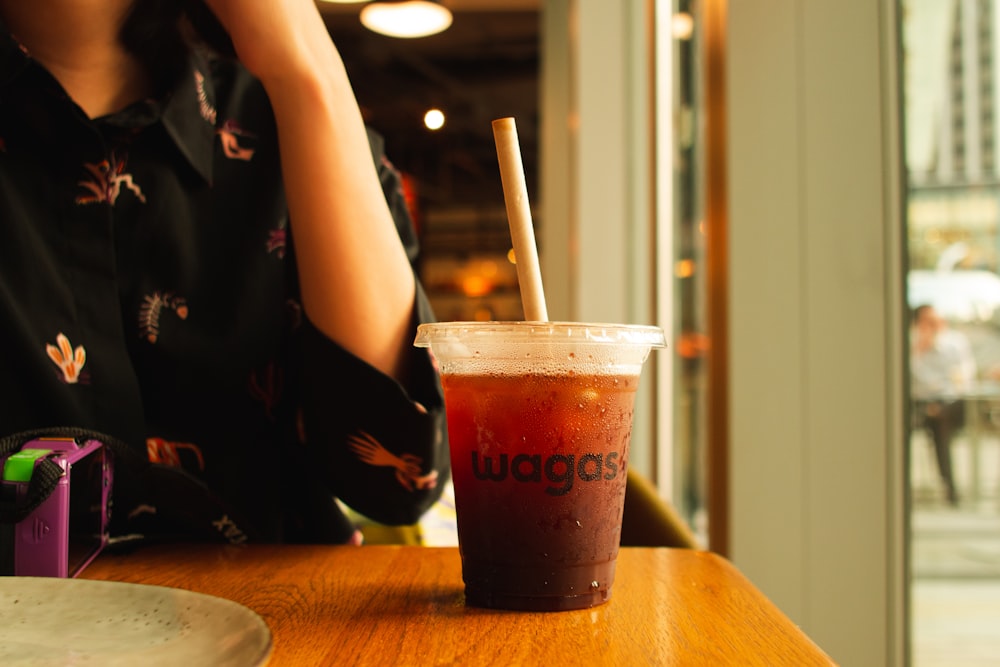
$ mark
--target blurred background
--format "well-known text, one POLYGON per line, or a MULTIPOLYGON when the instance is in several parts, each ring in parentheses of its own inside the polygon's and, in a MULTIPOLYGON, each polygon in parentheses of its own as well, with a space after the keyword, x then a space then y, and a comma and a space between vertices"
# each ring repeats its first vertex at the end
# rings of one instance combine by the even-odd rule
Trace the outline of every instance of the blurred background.
MULTIPOLYGON (((343 56, 367 123, 385 137, 387 155, 404 175, 423 249, 422 280, 440 320, 523 319, 520 302, 491 125, 492 119, 509 116, 515 118, 531 203, 538 196, 538 146, 540 63, 540 0, 457 0, 446 3, 453 17, 451 25, 442 32, 419 38, 397 38, 377 33, 363 26, 359 18, 362 4, 317 3, 343 56), (427 112, 438 112, 439 127, 425 123, 427 112)), ((536 225, 543 224, 535 211, 536 225)))

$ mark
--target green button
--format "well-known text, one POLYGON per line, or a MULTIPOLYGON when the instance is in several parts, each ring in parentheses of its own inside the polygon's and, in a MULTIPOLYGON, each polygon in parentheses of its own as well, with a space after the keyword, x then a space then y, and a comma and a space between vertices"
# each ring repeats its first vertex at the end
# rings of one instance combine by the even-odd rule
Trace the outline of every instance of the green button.
POLYGON ((53 450, 27 448, 15 453, 8 458, 4 463, 2 480, 10 482, 29 482, 32 476, 36 461, 41 458, 49 454, 53 450))

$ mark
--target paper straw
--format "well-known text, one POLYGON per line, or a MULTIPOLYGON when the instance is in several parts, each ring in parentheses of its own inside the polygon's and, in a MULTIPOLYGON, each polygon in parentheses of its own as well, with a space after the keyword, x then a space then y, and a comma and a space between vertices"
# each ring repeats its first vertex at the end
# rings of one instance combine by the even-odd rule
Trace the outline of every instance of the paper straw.
POLYGON ((515 122, 514 118, 500 118, 492 122, 508 219, 516 261, 516 266, 525 321, 547 321, 548 318, 524 172, 515 122))

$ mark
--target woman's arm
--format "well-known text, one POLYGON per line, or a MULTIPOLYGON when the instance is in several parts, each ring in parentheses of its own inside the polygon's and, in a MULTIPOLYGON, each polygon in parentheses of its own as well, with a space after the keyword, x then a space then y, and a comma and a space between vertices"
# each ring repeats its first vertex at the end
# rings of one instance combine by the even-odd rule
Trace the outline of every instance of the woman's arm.
POLYGON ((405 362, 412 342, 410 329, 415 290, 414 275, 395 228, 372 160, 364 124, 342 61, 312 0, 205 0, 230 34, 240 60, 264 85, 276 116, 284 180, 299 269, 304 311, 317 328, 347 350, 392 377, 402 381, 406 373, 405 362))

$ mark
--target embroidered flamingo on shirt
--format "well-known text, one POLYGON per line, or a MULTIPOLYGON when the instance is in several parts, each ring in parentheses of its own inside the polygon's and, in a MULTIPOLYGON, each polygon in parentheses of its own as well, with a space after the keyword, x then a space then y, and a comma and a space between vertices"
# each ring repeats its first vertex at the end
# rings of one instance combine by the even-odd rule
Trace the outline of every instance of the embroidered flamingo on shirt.
POLYGON ((216 131, 220 138, 224 153, 227 158, 247 161, 251 160, 255 152, 255 149, 246 147, 240 145, 240 138, 253 138, 255 135, 246 131, 235 121, 230 119, 225 121, 216 131))
POLYGON ((357 435, 349 436, 348 441, 349 446, 362 462, 373 466, 392 467, 396 469, 396 477, 400 484, 408 491, 432 489, 436 487, 438 475, 437 471, 432 471, 426 475, 421 474, 422 459, 412 454, 405 454, 398 456, 390 452, 369 434, 360 430, 357 435))
POLYGON ((165 308, 174 312, 182 321, 188 317, 188 308, 185 299, 175 296, 171 293, 155 292, 145 296, 139 311, 139 330, 140 336, 144 336, 151 343, 156 343, 158 339, 161 313, 165 308))
POLYGON ((275 228, 269 231, 266 247, 268 253, 276 253, 279 259, 283 259, 285 255, 287 239, 287 219, 282 219, 275 228))
POLYGON ((60 332, 56 338, 57 345, 46 344, 46 352, 49 358, 57 365, 61 372, 63 380, 68 384, 75 384, 79 382, 82 369, 86 360, 86 354, 84 346, 77 346, 74 350, 67 336, 60 332))
POLYGON ((192 451, 197 460, 198 469, 204 472, 205 466, 204 460, 201 450, 197 445, 190 443, 168 441, 162 438, 153 437, 146 440, 148 460, 152 463, 160 464, 178 468, 184 468, 179 454, 183 450, 192 451))
POLYGON ((113 152, 109 159, 96 163, 84 163, 83 167, 89 174, 89 180, 82 180, 77 183, 90 193, 79 195, 76 199, 77 204, 105 203, 114 206, 120 194, 123 185, 136 196, 139 201, 145 203, 146 199, 139 186, 135 184, 132 175, 125 172, 126 158, 117 158, 113 152))

